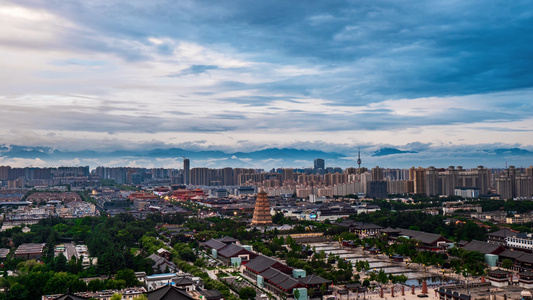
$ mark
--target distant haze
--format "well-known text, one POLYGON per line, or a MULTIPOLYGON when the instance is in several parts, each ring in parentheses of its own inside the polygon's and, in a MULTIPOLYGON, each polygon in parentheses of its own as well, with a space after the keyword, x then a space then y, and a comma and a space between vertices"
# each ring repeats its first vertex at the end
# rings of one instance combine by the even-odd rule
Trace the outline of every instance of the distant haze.
MULTIPOLYGON (((286 148, 280 149, 272 148, 249 152, 234 152, 187 150, 178 148, 156 149, 141 149, 106 152, 90 151, 76 151, 66 152, 42 147, 2 146, 0 150, 0 165, 10 165, 16 167, 36 166, 43 167, 88 165, 92 168, 99 166, 116 167, 120 166, 143 167, 151 168, 155 167, 174 168, 178 169, 183 167, 183 156, 191 160, 191 167, 198 167, 221 168, 225 167, 256 168, 268 170, 272 168, 312 168, 315 157, 325 159, 326 167, 339 167, 344 168, 357 166, 357 150, 339 146, 330 148, 340 150, 339 152, 317 150, 286 148)), ((486 167, 503 168, 506 163, 520 167, 528 167, 533 160, 533 152, 524 149, 514 148, 492 148, 487 145, 485 149, 475 149, 468 147, 433 148, 422 145, 408 145, 402 150, 394 148, 377 148, 373 146, 364 146, 361 150, 362 166, 369 168, 376 166, 392 168, 408 168, 412 166, 430 166, 443 167, 460 165, 466 168, 471 168, 482 164, 486 167)))
POLYGON ((244 0, 214 1, 162 1, 101 0, 45 1, 19 0, 0 3, 0 131, 0 145, 30 147, 26 153, 1 152, 1 164, 26 165, 60 164, 178 166, 180 159, 163 154, 145 155, 146 151, 177 148, 201 152, 192 156, 191 166, 288 166, 297 167, 312 166, 313 155, 293 155, 287 151, 257 158, 238 155, 272 148, 313 150, 344 155, 325 159, 328 166, 353 166, 358 146, 363 150, 365 166, 458 165, 504 166, 506 162, 527 166, 533 164, 533 68, 533 5, 531 0, 497 1, 467 0, 460 1, 320 0, 316 1, 244 0), (220 156, 204 151, 221 151, 220 156))

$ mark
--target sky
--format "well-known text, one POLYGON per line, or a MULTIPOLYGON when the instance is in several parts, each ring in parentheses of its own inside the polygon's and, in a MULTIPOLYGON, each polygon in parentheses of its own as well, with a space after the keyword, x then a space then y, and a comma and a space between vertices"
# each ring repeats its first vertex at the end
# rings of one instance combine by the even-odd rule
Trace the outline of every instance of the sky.
POLYGON ((0 106, 0 145, 47 146, 62 151, 142 149, 179 147, 192 150, 253 151, 272 147, 322 150, 353 155, 359 146, 369 153, 385 146, 406 150, 422 148, 451 156, 465 149, 508 148, 533 149, 533 4, 530 0, 502 1, 443 0, 439 1, 358 0, 288 1, 265 0, 249 1, 125 1, 103 0, 66 1, 0 0, 0 106))

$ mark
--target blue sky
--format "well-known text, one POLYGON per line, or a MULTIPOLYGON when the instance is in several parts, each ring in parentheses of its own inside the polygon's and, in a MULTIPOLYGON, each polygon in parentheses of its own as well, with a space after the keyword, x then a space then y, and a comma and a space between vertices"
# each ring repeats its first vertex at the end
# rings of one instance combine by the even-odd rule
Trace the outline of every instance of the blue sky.
POLYGON ((183 147, 195 150, 251 151, 268 147, 289 147, 350 152, 358 146, 371 150, 389 146, 410 150, 414 144, 449 155, 466 148, 497 148, 516 147, 533 150, 533 3, 526 1, 269 1, 32 1, 0 1, 0 81, 0 101, 2 109, 0 144, 43 146, 64 150, 104 150, 167 147, 183 147))

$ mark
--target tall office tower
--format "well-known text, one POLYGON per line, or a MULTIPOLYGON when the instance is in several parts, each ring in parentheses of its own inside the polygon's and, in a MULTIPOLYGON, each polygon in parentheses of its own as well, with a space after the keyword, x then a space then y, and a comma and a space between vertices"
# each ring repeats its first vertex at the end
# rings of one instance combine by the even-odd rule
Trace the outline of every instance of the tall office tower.
POLYGON ((184 167, 184 184, 186 185, 190 184, 190 160, 185 158, 183 161, 184 167))
POLYGON ((314 160, 314 172, 317 173, 319 169, 325 170, 325 163, 324 159, 321 159, 319 158, 314 160))
POLYGON ((383 169, 377 166, 376 167, 371 169, 371 181, 383 181, 384 178, 383 173, 383 169))
POLYGON ((252 225, 261 226, 267 226, 272 225, 272 217, 270 213, 270 206, 267 193, 262 190, 258 194, 256 200, 253 217, 252 221, 252 225))
POLYGON ((439 176, 438 171, 435 167, 431 166, 426 171, 426 195, 429 196, 435 196, 440 194, 440 192, 438 188, 438 182, 439 176))
POLYGON ((425 174, 425 169, 424 169, 420 167, 416 168, 416 169, 413 167, 409 169, 409 181, 413 181, 414 191, 415 194, 426 194, 425 188, 426 186, 425 179, 426 181, 425 174))

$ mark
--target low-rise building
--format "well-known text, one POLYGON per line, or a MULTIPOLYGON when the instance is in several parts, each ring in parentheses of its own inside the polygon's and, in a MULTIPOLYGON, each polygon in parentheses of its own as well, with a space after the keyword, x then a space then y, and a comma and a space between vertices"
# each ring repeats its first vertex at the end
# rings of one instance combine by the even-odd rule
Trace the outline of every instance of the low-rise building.
POLYGON ((45 243, 26 243, 28 244, 23 244, 19 246, 15 253, 15 257, 28 260, 33 259, 41 259, 43 254, 43 250, 45 245, 45 243))
POLYGON ((525 234, 518 234, 515 236, 511 236, 506 238, 506 244, 509 248, 514 249, 516 249, 533 250, 533 239, 532 237, 525 234))

